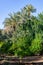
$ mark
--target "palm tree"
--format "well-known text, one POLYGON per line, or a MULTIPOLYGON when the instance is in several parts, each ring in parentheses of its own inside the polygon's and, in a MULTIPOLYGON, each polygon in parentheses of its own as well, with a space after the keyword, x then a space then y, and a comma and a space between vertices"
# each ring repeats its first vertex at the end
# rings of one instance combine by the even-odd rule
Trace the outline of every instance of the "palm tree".
POLYGON ((20 11, 22 12, 12 13, 14 14, 9 14, 10 17, 5 19, 4 23, 5 27, 6 30, 9 31, 14 31, 19 28, 17 27, 22 24, 23 24, 24 27, 26 23, 26 22, 31 20, 30 19, 31 12, 35 12, 37 10, 31 5, 26 5, 26 7, 25 7, 20 11))

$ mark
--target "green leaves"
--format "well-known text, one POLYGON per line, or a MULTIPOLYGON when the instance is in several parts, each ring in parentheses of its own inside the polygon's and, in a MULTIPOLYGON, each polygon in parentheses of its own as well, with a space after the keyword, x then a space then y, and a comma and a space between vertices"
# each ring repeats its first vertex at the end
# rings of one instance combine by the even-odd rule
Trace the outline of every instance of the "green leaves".
POLYGON ((31 52, 35 55, 41 54, 40 53, 42 49, 42 39, 40 34, 37 34, 34 40, 32 40, 32 43, 30 47, 31 52))
POLYGON ((9 54, 13 54, 14 56, 23 57, 31 55, 40 55, 43 50, 43 14, 40 13, 37 17, 34 16, 30 13, 33 13, 37 10, 31 5, 26 5, 26 7, 25 7, 20 11, 16 13, 10 14, 8 18, 5 19, 4 24, 5 28, 4 31, 4 35, 0 30, 0 41, 1 39, 0 46, 0 51, 3 51, 1 52, 7 54, 5 53, 9 54), (3 42, 2 43, 2 41, 3 41, 3 42))

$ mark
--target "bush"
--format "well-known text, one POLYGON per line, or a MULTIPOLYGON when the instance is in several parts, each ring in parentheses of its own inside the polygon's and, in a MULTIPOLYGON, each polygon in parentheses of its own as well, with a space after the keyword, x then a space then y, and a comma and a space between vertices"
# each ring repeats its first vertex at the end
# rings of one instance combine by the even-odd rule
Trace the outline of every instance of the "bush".
POLYGON ((35 55, 39 55, 42 49, 42 43, 41 45, 42 41, 41 36, 40 35, 36 35, 36 38, 32 41, 32 45, 31 43, 30 49, 34 56, 35 55))

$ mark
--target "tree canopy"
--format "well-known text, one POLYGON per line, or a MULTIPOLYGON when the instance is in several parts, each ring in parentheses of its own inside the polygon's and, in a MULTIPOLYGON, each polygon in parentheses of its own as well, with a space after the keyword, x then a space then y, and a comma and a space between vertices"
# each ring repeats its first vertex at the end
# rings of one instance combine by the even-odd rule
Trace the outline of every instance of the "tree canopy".
POLYGON ((9 15, 9 17, 4 20, 4 32, 2 29, 2 33, 0 29, 0 53, 8 54, 9 55, 10 54, 15 56, 22 57, 33 55, 38 55, 43 54, 42 50, 43 52, 43 12, 39 14, 37 15, 39 16, 35 16, 31 13, 36 13, 36 9, 31 5, 26 5, 22 10, 12 14, 11 12, 9 15))

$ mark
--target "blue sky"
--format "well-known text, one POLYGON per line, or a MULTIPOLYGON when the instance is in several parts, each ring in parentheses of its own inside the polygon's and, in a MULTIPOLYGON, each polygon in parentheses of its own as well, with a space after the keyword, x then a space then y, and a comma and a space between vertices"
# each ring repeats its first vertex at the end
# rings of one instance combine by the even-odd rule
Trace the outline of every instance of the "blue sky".
POLYGON ((41 12, 43 11, 43 0, 0 0, 0 27, 2 30, 3 26, 3 22, 6 17, 8 17, 8 14, 13 12, 17 12, 18 11, 28 4, 32 4, 37 10, 36 14, 34 15, 36 15, 41 12))

